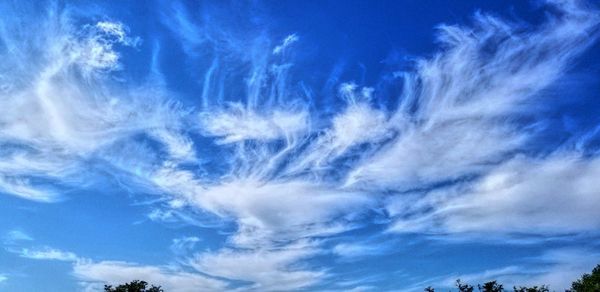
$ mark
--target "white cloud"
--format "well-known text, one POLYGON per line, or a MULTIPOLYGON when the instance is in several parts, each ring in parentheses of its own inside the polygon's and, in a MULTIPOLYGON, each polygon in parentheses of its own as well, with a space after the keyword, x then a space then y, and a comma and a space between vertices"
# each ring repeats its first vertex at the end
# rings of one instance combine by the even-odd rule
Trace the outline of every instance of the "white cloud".
POLYGON ((345 291, 352 292, 373 291, 377 291, 378 290, 376 286, 371 286, 363 285, 361 286, 357 286, 345 291))
POLYGON ((203 186, 188 173, 179 171, 162 178, 163 186, 167 186, 171 193, 183 195, 188 203, 209 211, 224 219, 233 220, 238 224, 237 232, 229 237, 232 248, 211 252, 206 252, 191 260, 191 265, 203 273, 226 278, 253 282, 252 289, 265 290, 293 290, 316 283, 324 275, 324 271, 290 268, 298 265, 300 261, 312 256, 318 251, 314 244, 300 246, 295 241, 316 236, 324 236, 341 232, 353 228, 353 222, 365 206, 373 202, 364 195, 319 187, 305 182, 264 182, 248 180, 237 180, 217 186, 203 186))
POLYGON ((86 71, 99 70, 115 70, 119 69, 119 54, 112 49, 115 43, 125 44, 125 33, 122 24, 110 22, 99 22, 94 26, 87 26, 89 36, 80 43, 81 47, 76 49, 70 47, 69 51, 78 61, 86 71))
POLYGON ((119 67, 119 46, 136 46, 140 39, 128 37, 127 28, 122 23, 105 21, 76 27, 75 14, 68 7, 62 9, 49 8, 47 15, 33 18, 26 28, 21 27, 21 22, 5 19, 0 38, 11 50, 0 52, 7 66, 2 66, 0 73, 13 86, 8 90, 0 92, 0 142, 3 146, 0 167, 0 190, 27 199, 42 202, 53 202, 59 199, 59 188, 71 185, 81 186, 89 182, 82 178, 84 172, 80 171, 86 158, 96 155, 108 162, 112 162, 121 149, 112 146, 117 142, 125 143, 141 133, 146 133, 167 148, 168 157, 178 161, 194 159, 193 148, 188 138, 180 132, 180 121, 185 114, 175 103, 167 102, 159 89, 126 88, 106 76, 119 67), (49 183, 31 183, 40 179, 49 183))
POLYGON ((386 128, 386 118, 384 113, 373 109, 364 103, 352 105, 346 109, 346 111, 338 115, 333 118, 332 136, 331 147, 337 151, 344 152, 349 147, 368 142, 373 143, 385 139, 389 137, 389 132, 386 128))
POLYGON ((362 243, 341 243, 334 246, 332 250, 334 254, 344 258, 352 258, 382 254, 385 250, 385 247, 378 244, 370 244, 370 245, 362 243))
POLYGON ((254 111, 243 108, 241 104, 232 104, 227 111, 218 112, 202 113, 200 117, 201 126, 207 135, 214 136, 221 138, 218 142, 226 144, 251 140, 267 141, 279 139, 283 139, 290 140, 294 139, 308 129, 307 113, 303 111, 291 111, 275 110, 271 113, 265 114, 260 114, 254 111))
POLYGON ((435 191, 415 202, 402 201, 395 212, 401 215, 413 213, 418 215, 398 220, 392 229, 398 231, 437 231, 454 233, 467 232, 494 232, 507 233, 516 232, 545 234, 568 233, 600 229, 600 220, 597 215, 597 211, 600 206, 597 178, 600 174, 600 160, 596 158, 585 158, 576 154, 564 153, 557 153, 548 157, 538 159, 523 157, 517 157, 500 165, 475 183, 460 187, 435 191), (432 211, 426 212, 429 207, 432 211))
POLYGON ((31 249, 23 248, 19 253, 20 256, 26 258, 38 260, 48 260, 69 261, 73 262, 79 260, 76 254, 71 252, 67 252, 56 249, 46 247, 41 249, 31 249))
MULTIPOLYGON (((404 93, 397 109, 390 111, 372 106, 375 90, 352 83, 341 84, 339 94, 348 103, 345 109, 333 115, 330 122, 312 121, 307 105, 298 110, 284 110, 275 102, 280 96, 263 89, 271 85, 276 88, 286 80, 267 74, 267 57, 253 58, 247 77, 247 102, 218 107, 200 114, 200 127, 204 135, 214 137, 232 152, 225 159, 229 168, 215 179, 205 178, 167 163, 153 173, 152 181, 166 192, 190 205, 237 223, 238 231, 229 237, 230 248, 203 254, 196 259, 195 266, 201 271, 228 278, 248 280, 268 288, 272 284, 252 271, 233 266, 236 261, 265 258, 264 273, 284 279, 286 273, 297 276, 297 272, 283 268, 289 263, 302 263, 306 256, 289 256, 283 252, 293 248, 293 241, 334 234, 353 228, 354 220, 373 206, 380 192, 426 189, 433 184, 480 175, 492 175, 504 167, 502 161, 524 145, 538 129, 535 124, 524 127, 515 121, 528 112, 527 103, 540 100, 540 92, 559 78, 574 58, 595 40, 589 33, 598 23, 596 15, 577 6, 557 3, 562 12, 549 17, 538 29, 527 29, 491 16, 477 14, 475 27, 441 26, 440 40, 444 48, 431 59, 418 61, 417 73, 405 73, 404 93), (337 165, 343 156, 352 158, 337 165), (328 171, 343 179, 330 178, 328 171), (287 264, 275 264, 279 259, 287 264)), ((499 231, 545 231, 555 227, 566 228, 581 216, 571 213, 572 222, 562 223, 555 219, 543 222, 554 211, 545 213, 535 209, 513 210, 511 204, 497 206, 498 210, 487 217, 478 211, 481 206, 488 206, 493 192, 480 192, 477 180, 471 189, 466 182, 458 192, 448 188, 423 196, 417 193, 387 206, 396 219, 395 231, 423 231, 466 232, 490 226, 499 231), (500 217, 504 211, 512 212, 525 223, 518 230, 503 230, 515 222, 500 217), (451 211, 457 201, 466 206, 462 213, 451 211)), ((341 244, 334 249, 340 256, 374 252, 358 245, 341 244)), ((596 228, 595 220, 586 212, 585 218, 592 221, 586 228, 596 228)), ((526 195, 517 202, 530 202, 526 195)), ((588 192, 575 197, 590 198, 588 192)), ((315 273, 308 268, 303 273, 315 273)))
POLYGON ((356 193, 347 193, 340 190, 329 189, 303 182, 280 182, 265 183, 249 180, 241 180, 209 188, 197 197, 195 202, 204 209, 209 210, 225 218, 230 217, 238 221, 239 229, 235 239, 237 243, 252 244, 260 243, 264 239, 283 239, 292 240, 308 236, 315 236, 345 230, 351 227, 350 223, 344 223, 343 217, 348 222, 352 222, 353 217, 358 216, 367 205, 371 204, 371 199, 364 195, 356 193))
POLYGON ((32 186, 27 179, 15 177, 7 177, 0 175, 0 191, 15 195, 22 198, 34 201, 41 202, 54 202, 58 200, 59 196, 53 190, 41 188, 40 186, 32 186))
POLYGON ((4 239, 4 244, 6 244, 11 245, 19 242, 28 241, 33 241, 33 237, 23 231, 16 229, 12 230, 11 230, 5 234, 4 239))
POLYGON ((86 291, 102 291, 104 284, 117 285, 130 282, 135 279, 140 279, 156 286, 160 286, 166 291, 179 291, 183 292, 204 291, 222 291, 226 289, 226 285, 224 282, 197 274, 172 269, 164 267, 145 265, 140 265, 132 263, 115 261, 103 261, 99 262, 81 261, 75 264, 73 268, 73 273, 76 278, 81 281, 86 291))
MULTIPOLYGON (((9 76, 19 85, 6 92, 0 93, 0 143, 13 146, 0 154, 5 162, 0 166, 1 186, 5 191, 29 199, 40 201, 54 201, 56 196, 47 189, 34 187, 27 181, 31 177, 46 177, 50 179, 64 180, 76 166, 79 155, 85 155, 118 137, 118 127, 112 126, 122 118, 120 110, 110 105, 102 96, 91 94, 102 86, 87 85, 76 77, 78 70, 84 71, 88 78, 94 78, 91 74, 96 68, 109 69, 117 65, 117 56, 107 35, 100 36, 93 30, 85 33, 70 26, 66 13, 54 12, 30 25, 38 26, 33 31, 22 32, 29 41, 25 44, 15 35, 4 33, 2 37, 4 42, 14 47, 12 51, 20 54, 3 53, 7 63, 18 63, 22 65, 11 68, 9 76), (26 86, 20 83, 23 78, 30 80, 26 86)), ((15 28, 19 32, 24 28, 15 28)))
POLYGON ((359 92, 357 84, 352 83, 345 83, 340 86, 340 94, 347 104, 346 108, 332 118, 332 125, 311 142, 294 163, 290 165, 281 172, 287 175, 309 172, 317 172, 322 169, 333 168, 339 158, 349 154, 356 154, 357 147, 366 145, 368 149, 361 149, 358 155, 362 157, 367 156, 382 143, 393 136, 393 129, 388 122, 388 117, 384 111, 375 109, 369 104, 374 89, 368 88, 362 88, 359 92))
POLYGON ((509 150, 513 149, 524 140, 524 134, 513 134, 511 130, 503 126, 499 126, 490 122, 472 121, 467 120, 443 123, 427 130, 417 129, 407 129, 390 145, 385 145, 383 149, 370 158, 365 159, 362 163, 352 170, 348 178, 347 185, 368 188, 384 188, 401 191, 408 190, 432 183, 458 178, 462 176, 479 172, 486 169, 493 162, 501 158, 509 150))
MULTIPOLYGON (((362 144, 373 144, 382 141, 391 137, 391 131, 385 112, 372 108, 369 103, 372 97, 374 91, 372 88, 364 87, 359 91, 357 85, 353 83, 345 83, 340 86, 340 94, 347 103, 345 110, 336 115, 332 119, 332 124, 331 129, 324 135, 327 141, 317 141, 317 144, 325 144, 333 150, 335 157, 347 151, 352 147, 362 144)), ((323 157, 331 154, 321 154, 323 157)))
POLYGON ((151 131, 151 134, 156 137, 158 141, 159 141, 165 145, 171 159, 175 161, 189 162, 190 161, 197 161, 196 153, 193 147, 194 145, 191 139, 185 135, 183 135, 174 131, 163 128, 151 131))
POLYGON ((200 254, 189 263, 194 267, 201 272, 216 276, 232 279, 248 281, 254 283, 247 289, 262 291, 284 291, 295 290, 312 285, 320 280, 326 274, 322 271, 316 271, 305 268, 298 267, 297 262, 312 255, 317 251, 308 244, 302 243, 285 246, 281 249, 229 250, 231 249, 224 249, 214 253, 206 253, 200 254))
POLYGON ((277 46, 273 49, 273 53, 274 55, 281 54, 287 48, 299 40, 299 37, 295 34, 291 34, 286 37, 281 44, 277 46))
POLYGON ((536 30, 525 29, 497 18, 481 14, 476 15, 475 27, 440 26, 440 39, 444 50, 428 60, 420 60, 416 74, 405 74, 405 90, 399 108, 390 121, 398 133, 396 139, 374 155, 366 157, 349 175, 348 184, 360 187, 401 190, 418 188, 423 185, 441 182, 479 173, 521 146, 531 135, 532 127, 526 129, 510 122, 527 110, 525 104, 532 101, 545 88, 563 74, 570 61, 596 39, 590 33, 598 24, 598 15, 570 2, 554 3, 562 10, 562 14, 550 18, 536 30))
MULTIPOLYGON (((425 286, 430 285, 437 289, 455 287, 456 279, 460 279, 464 283, 475 285, 494 280, 501 284, 503 284, 505 288, 525 286, 540 286, 544 285, 548 286, 551 291, 563 291, 571 287, 571 283, 579 278, 585 273, 589 273, 595 266, 600 258, 600 254, 584 249, 574 249, 564 248, 551 250, 538 257, 531 258, 521 265, 515 265, 486 270, 482 272, 465 274, 455 273, 440 280, 435 280, 427 281, 420 286, 427 287, 425 286)), ((408 291, 422 291, 423 287, 416 287, 413 289, 408 289, 408 291)))
POLYGON ((176 254, 185 254, 190 251, 193 250, 196 244, 201 241, 201 239, 197 237, 193 236, 188 236, 186 237, 176 238, 172 240, 172 243, 170 249, 176 254))
MULTIPOLYGON (((25 248, 15 251, 22 257, 35 260, 52 260, 72 262, 73 266, 73 275, 79 280, 85 291, 103 291, 103 284, 117 285, 129 282, 133 280, 143 280, 156 286, 160 286, 167 291, 221 291, 225 289, 227 285, 225 282, 204 276, 197 273, 192 273, 184 271, 176 266, 162 266, 142 265, 133 263, 118 261, 94 261, 80 257, 73 253, 49 247, 37 249, 31 249, 25 248)), ((175 240, 173 245, 182 249, 198 241, 199 239, 195 237, 188 237, 175 240)))
MULTIPOLYGON (((195 273, 186 272, 175 266, 162 266, 142 265, 133 263, 118 261, 94 261, 79 257, 75 253, 63 251, 52 248, 46 247, 39 249, 30 249, 24 248, 17 252, 22 257, 37 260, 52 260, 73 262, 73 274, 80 282, 86 291, 103 291, 103 284, 117 285, 129 282, 133 280, 143 280, 156 286, 160 286, 167 291, 219 291, 224 290, 227 285, 225 282, 211 278, 195 273)), ((188 237, 174 240, 174 246, 184 252, 185 247, 189 247, 199 240, 197 237, 188 237)))
POLYGON ((110 38, 112 42, 116 42, 124 45, 133 46, 137 46, 142 40, 138 37, 131 38, 128 34, 128 28, 119 22, 105 21, 100 21, 95 24, 95 28, 101 33, 110 38))
POLYGON ((217 185, 210 185, 204 184, 197 180, 192 173, 186 171, 163 168, 153 176, 155 183, 166 191, 177 196, 188 204, 210 212, 224 219, 236 220, 238 227, 238 232, 234 238, 237 243, 254 245, 258 243, 265 244, 264 240, 282 239, 293 240, 308 236, 313 236, 339 232, 351 228, 351 223, 373 200, 364 194, 345 191, 341 189, 329 188, 308 182, 298 181, 266 182, 249 178, 239 178, 217 185))

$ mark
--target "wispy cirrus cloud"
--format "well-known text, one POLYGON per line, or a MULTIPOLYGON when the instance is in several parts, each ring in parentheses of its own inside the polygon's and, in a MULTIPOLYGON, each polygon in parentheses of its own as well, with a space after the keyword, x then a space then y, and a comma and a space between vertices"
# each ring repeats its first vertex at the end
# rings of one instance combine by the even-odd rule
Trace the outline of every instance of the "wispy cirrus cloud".
MULTIPOLYGON (((404 82, 401 97, 393 98, 399 106, 383 106, 377 102, 378 89, 350 82, 336 84, 339 107, 334 111, 320 107, 310 90, 289 81, 294 64, 290 52, 303 41, 294 33, 273 45, 266 31, 248 35, 232 32, 203 13, 191 11, 182 4, 167 5, 160 15, 163 24, 175 35, 190 59, 210 58, 200 82, 202 89, 197 108, 179 102, 167 88, 158 58, 160 45, 155 45, 147 82, 119 82, 123 52, 144 43, 121 22, 110 20, 90 20, 73 10, 54 6, 34 23, 38 30, 22 29, 17 21, 4 19, 0 34, 3 43, 0 96, 0 190, 32 201, 49 202, 59 201, 62 188, 90 185, 83 174, 92 161, 109 169, 121 185, 164 197, 148 217, 156 221, 183 220, 188 209, 236 226, 221 249, 196 253, 192 249, 199 237, 178 238, 171 247, 194 272, 175 267, 143 265, 125 262, 84 260, 71 253, 53 249, 22 249, 25 258, 72 261, 75 275, 91 289, 98 283, 117 283, 140 277, 177 291, 224 290, 229 282, 242 281, 242 290, 289 290, 311 287, 328 276, 329 270, 308 265, 307 260, 322 254, 327 247, 318 239, 336 236, 368 223, 373 212, 392 223, 388 231, 426 233, 528 232, 538 234, 556 234, 597 230, 600 224, 593 212, 600 206, 594 178, 600 174, 596 154, 584 155, 578 149, 533 155, 525 150, 537 133, 545 130, 532 115, 531 104, 544 102, 544 92, 562 77, 576 58, 597 39, 599 18, 597 11, 577 1, 553 1, 544 22, 534 27, 478 13, 472 26, 440 25, 439 31, 440 50, 430 58, 418 60, 413 71, 400 72, 404 82)), ((350 257, 386 252, 384 248, 339 242, 329 254, 350 257)), ((495 276, 523 272, 510 267, 488 274, 495 276)))
POLYGON ((398 220, 392 229, 400 232, 404 230, 412 232, 422 229, 431 232, 492 232, 546 234, 566 233, 597 230, 600 224, 595 213, 600 204, 595 181, 599 173, 598 158, 588 158, 568 153, 556 153, 544 158, 531 158, 519 156, 505 162, 474 183, 433 192, 414 204, 412 212, 416 216, 398 220), (418 209, 431 211, 420 212, 418 209))
POLYGON ((190 251, 193 250, 196 244, 201 241, 201 239, 195 236, 188 236, 186 237, 176 238, 172 240, 171 250, 176 254, 186 254, 190 251))
MULTIPOLYGON (((345 110, 333 115, 327 127, 315 130, 314 125, 323 123, 312 121, 309 129, 303 121, 300 127, 281 127, 268 115, 254 114, 261 105, 270 109, 279 108, 273 101, 278 99, 261 83, 249 83, 249 95, 245 106, 240 105, 213 125, 225 125, 226 117, 253 117, 242 124, 239 119, 230 125, 249 125, 244 127, 202 126, 228 141, 233 157, 230 171, 220 183, 197 183, 189 198, 194 198, 201 208, 234 219, 238 225, 238 233, 231 238, 238 248, 253 242, 265 243, 264 239, 274 230, 288 240, 322 233, 309 230, 305 235, 292 232, 297 226, 317 226, 326 234, 335 234, 348 228, 330 230, 319 222, 341 222, 335 210, 349 200, 334 196, 330 204, 316 207, 317 200, 326 198, 327 189, 338 190, 341 194, 366 193, 375 201, 377 192, 421 190, 450 181, 482 175, 482 180, 502 170, 536 133, 543 129, 536 124, 524 124, 518 121, 529 114, 527 104, 542 101, 542 91, 563 75, 575 57, 594 41, 598 18, 595 12, 574 2, 551 3, 561 10, 562 15, 549 16, 545 23, 536 28, 527 28, 484 14, 476 14, 474 27, 441 26, 439 39, 444 49, 432 58, 419 61, 415 72, 405 72, 404 91, 397 110, 383 111, 372 106, 370 97, 377 93, 350 83, 340 85, 339 96, 348 104, 345 110), (337 172, 334 179, 324 184, 325 188, 315 190, 319 198, 309 198, 306 206, 295 203, 293 193, 313 193, 302 185, 322 184, 334 168, 337 172), (292 209, 285 209, 286 202, 276 200, 275 196, 285 196, 292 209), (281 191, 277 189, 278 181, 293 181, 292 185, 285 182, 281 191), (258 179, 258 184, 248 186, 248 178, 258 179), (278 202, 273 210, 269 209, 270 202, 278 202), (294 216, 296 210, 301 210, 298 217, 294 216), (284 147, 274 146, 281 141, 284 147), (285 139, 290 136, 302 138, 285 139)), ((481 207, 490 205, 484 194, 451 193, 445 188, 437 191, 440 195, 417 195, 417 207, 424 200, 423 210, 414 209, 410 214, 402 213, 412 204, 410 199, 398 204, 410 204, 400 209, 393 230, 400 230, 406 225, 410 231, 426 232, 439 226, 449 226, 444 232, 461 225, 448 223, 460 219, 464 224, 513 226, 512 222, 497 220, 506 210, 515 210, 515 205, 507 204, 506 208, 485 215, 489 221, 479 217, 481 207), (446 202, 450 211, 458 201, 476 205, 452 216, 442 216, 446 202)), ((534 209, 523 207, 522 217, 514 216, 523 226, 520 231, 541 232, 540 223, 556 233, 573 231, 559 228, 541 214, 538 221, 523 217, 534 209)), ((264 63, 258 61, 249 72, 251 80, 268 80, 255 74, 270 74, 263 70, 264 63)), ((522 206, 535 206, 516 189, 514 196, 522 206)), ((352 246, 340 244, 338 250, 342 253, 352 253, 352 246)), ((358 209, 369 210, 374 204, 361 203, 358 209)), ((473 184, 465 182, 464 187, 478 189, 476 179, 473 184)), ((489 192, 490 201, 497 197, 497 189, 489 192)), ((247 277, 256 283, 264 283, 263 279, 247 277)), ((548 206, 548 214, 556 212, 556 207, 548 206)), ((581 228, 588 230, 596 227, 591 223, 581 228)), ((190 183, 185 183, 183 189, 189 194, 190 183)), ((220 276, 235 278, 235 274, 225 273, 220 276)), ((261 254, 262 250, 255 247, 254 253, 261 254)), ((585 166, 582 171, 593 176, 585 166)), ((232 249, 226 254, 237 254, 232 249)), ((529 159, 523 166, 532 164, 529 159)))
POLYGON ((23 248, 19 253, 20 256, 26 258, 37 260, 54 260, 72 262, 80 259, 75 254, 71 252, 67 252, 56 249, 46 247, 39 249, 33 249, 23 248))
POLYGON ((78 281, 84 291, 98 291, 104 288, 104 285, 118 285, 136 279, 143 279, 152 283, 160 283, 163 289, 167 289, 175 291, 188 291, 207 290, 212 291, 223 290, 227 287, 227 283, 222 281, 194 273, 187 272, 175 266, 164 266, 142 265, 135 263, 120 261, 95 261, 80 257, 73 252, 65 251, 49 247, 41 248, 24 248, 19 251, 15 250, 20 256, 32 260, 57 261, 72 262, 72 274, 78 281))
POLYGON ((598 14, 573 1, 554 3, 565 14, 561 17, 552 17, 536 29, 527 28, 484 14, 476 14, 474 27, 441 26, 439 39, 444 49, 431 59, 421 60, 416 73, 405 75, 405 92, 399 107, 390 121, 399 133, 398 137, 372 156, 366 157, 353 169, 348 178, 350 183, 357 185, 366 184, 370 188, 386 188, 408 190, 426 185, 455 179, 485 171, 523 146, 537 129, 535 124, 524 126, 514 121, 528 112, 527 104, 536 101, 542 102, 540 92, 563 74, 573 59, 597 38, 598 14))
MULTIPOLYGON (((475 273, 467 274, 455 274, 441 279, 432 281, 424 285, 431 285, 437 288, 451 288, 455 287, 456 280, 459 279, 464 283, 483 283, 489 281, 496 280, 500 283, 503 283, 505 287, 536 286, 540 287, 545 284, 550 290, 563 290, 571 288, 571 282, 594 267, 598 259, 598 254, 584 248, 575 249, 571 248, 550 250, 539 256, 526 260, 523 264, 519 265, 507 266, 475 273)), ((405 291, 421 291, 423 287, 415 287, 405 291)))
POLYGON ((298 267, 297 262, 318 252, 311 243, 296 243, 291 245, 286 245, 281 248, 260 248, 252 250, 238 250, 226 249, 220 250, 215 253, 205 253, 199 254, 191 260, 190 265, 200 271, 207 274, 231 279, 247 281, 254 284, 244 288, 248 290, 269 291, 295 290, 315 284, 326 275, 324 271, 315 270, 308 267, 298 267))
POLYGON ((299 40, 299 37, 295 34, 291 34, 284 38, 284 39, 280 45, 276 46, 273 50, 273 54, 275 55, 283 53, 285 50, 287 48, 299 40))
POLYGON ((280 110, 276 110, 271 113, 259 113, 245 109, 241 104, 231 104, 227 111, 220 112, 205 112, 200 115, 201 128, 207 135, 222 138, 218 142, 225 144, 250 140, 267 141, 285 139, 289 141, 296 139, 308 130, 308 113, 303 110, 294 111, 280 110))
MULTIPOLYGON (((141 39, 128 36, 126 26, 119 22, 104 21, 76 26, 72 20, 78 16, 75 10, 52 7, 29 25, 38 27, 34 30, 23 29, 17 22, 6 19, 3 23, 1 38, 7 49, 1 52, 6 61, 2 75, 6 84, 13 84, 3 90, 0 106, 4 111, 0 120, 0 141, 3 147, 0 169, 0 186, 5 192, 36 201, 51 202, 60 199, 59 190, 66 185, 72 185, 76 182, 82 183, 77 174, 83 166, 82 162, 104 152, 118 141, 126 141, 136 134, 147 133, 162 143, 175 158, 191 157, 189 142, 176 131, 179 118, 173 119, 173 115, 181 115, 175 106, 157 96, 151 98, 125 94, 115 95, 116 83, 109 78, 110 74, 120 69, 120 54, 116 49, 138 45, 141 39), (27 43, 20 42, 24 38, 28 39, 27 43)), ((111 162, 113 157, 105 156, 101 158, 111 162)))
POLYGON ((33 241, 33 237, 21 230, 17 229, 13 229, 6 233, 3 238, 4 239, 3 243, 6 245, 14 244, 25 241, 33 241))
POLYGON ((171 269, 167 267, 162 267, 146 265, 140 265, 132 263, 116 261, 103 261, 99 262, 83 261, 75 264, 73 270, 74 276, 79 279, 84 291, 97 291, 103 288, 104 284, 114 285, 118 285, 122 283, 129 282, 133 279, 143 279, 151 283, 158 283, 164 290, 179 291, 196 291, 200 290, 211 291, 223 291, 227 286, 221 281, 205 277, 196 273, 192 273, 171 269))

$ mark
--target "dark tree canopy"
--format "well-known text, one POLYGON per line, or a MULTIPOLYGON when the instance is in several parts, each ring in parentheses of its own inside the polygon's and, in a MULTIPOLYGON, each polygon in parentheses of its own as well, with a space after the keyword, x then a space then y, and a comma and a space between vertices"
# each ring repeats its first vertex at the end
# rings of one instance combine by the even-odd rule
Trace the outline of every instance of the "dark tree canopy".
MULTIPOLYGON (((579 279, 572 283, 571 289, 565 292, 600 292, 600 264, 593 269, 591 274, 585 274, 579 279)), ((134 280, 134 281, 114 287, 110 285, 104 285, 104 292, 165 292, 160 286, 157 287, 152 284, 149 288, 147 282, 138 280, 134 280)), ((501 292, 505 291, 502 284, 500 284, 496 281, 485 282, 483 285, 477 285, 479 291, 484 292, 501 292)), ((548 287, 544 285, 540 286, 526 287, 522 286, 518 287, 513 287, 514 292, 548 292, 550 291, 548 287)), ((459 292, 474 292, 474 286, 461 282, 460 279, 455 282, 459 292)), ((432 292, 436 291, 430 286, 424 289, 425 292, 432 292)))
POLYGON ((600 291, 600 264, 593 269, 591 274, 586 274, 582 275, 581 279, 578 280, 572 283, 570 292, 593 292, 600 291))
POLYGON ((129 283, 123 284, 116 287, 112 287, 111 285, 104 285, 104 292, 165 292, 160 286, 157 287, 153 285, 149 288, 147 287, 148 283, 144 281, 135 280, 129 283))
POLYGON ((504 291, 503 285, 499 284, 495 281, 491 281, 486 283, 485 283, 482 285, 478 285, 479 291, 486 292, 500 292, 504 291))
POLYGON ((522 286, 518 288, 516 287, 514 287, 514 292, 548 292, 550 291, 548 287, 544 285, 543 285, 539 287, 538 286, 528 287, 524 287, 522 286))
MULTIPOLYGON (((585 274, 579 279, 572 283, 571 289, 566 290, 565 292, 600 292, 600 264, 593 269, 591 274, 585 274)), ((500 284, 496 281, 485 282, 483 285, 477 285, 479 292, 501 292, 505 291, 502 284, 500 284)), ((551 290, 545 285, 540 286, 526 287, 525 286, 513 287, 514 292, 548 292, 551 290)), ((462 282, 459 278, 455 284, 459 292, 474 292, 474 286, 462 282)), ((424 289, 425 292, 436 292, 433 287, 430 286, 424 289)))
POLYGON ((473 292, 474 290, 473 286, 467 284, 463 284, 460 280, 459 278, 456 282, 456 285, 459 291, 462 292, 473 292))

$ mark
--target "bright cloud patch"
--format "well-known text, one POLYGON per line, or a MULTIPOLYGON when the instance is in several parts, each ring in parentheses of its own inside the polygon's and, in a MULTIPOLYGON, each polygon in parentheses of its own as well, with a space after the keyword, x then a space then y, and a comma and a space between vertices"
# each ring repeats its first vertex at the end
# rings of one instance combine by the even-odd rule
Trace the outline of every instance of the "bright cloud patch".
POLYGON ((95 291, 107 284, 117 285, 123 283, 131 281, 130 279, 143 279, 152 283, 160 283, 163 289, 174 291, 223 290, 225 286, 221 281, 208 278, 192 273, 184 272, 162 267, 146 266, 123 262, 105 261, 100 262, 82 262, 75 265, 73 271, 74 276, 80 280, 82 285, 86 291, 95 291))
POLYGON ((221 113, 203 113, 200 118, 201 125, 208 135, 222 138, 219 142, 224 144, 252 140, 267 141, 281 139, 291 139, 307 130, 308 123, 307 118, 307 113, 303 112, 294 112, 277 110, 269 114, 259 114, 245 109, 239 105, 232 105, 229 110, 221 113))
POLYGON ((20 256, 27 258, 38 260, 48 260, 69 261, 75 261, 79 259, 74 253, 61 251, 56 249, 48 248, 43 249, 33 250, 28 249, 24 249, 20 252, 20 256))
POLYGON ((575 232, 585 230, 595 230, 600 226, 600 222, 597 218, 596 211, 600 204, 600 200, 596 188, 596 178, 600 173, 600 165, 597 159, 590 160, 568 153, 558 153, 541 160, 517 157, 502 164, 474 184, 450 190, 437 191, 424 197, 423 202, 419 202, 414 205, 426 209, 433 208, 433 212, 421 214, 420 217, 408 220, 400 220, 393 229, 401 231, 406 227, 410 230, 440 226, 444 232, 483 232, 490 230, 501 232, 527 232, 546 233, 575 232))

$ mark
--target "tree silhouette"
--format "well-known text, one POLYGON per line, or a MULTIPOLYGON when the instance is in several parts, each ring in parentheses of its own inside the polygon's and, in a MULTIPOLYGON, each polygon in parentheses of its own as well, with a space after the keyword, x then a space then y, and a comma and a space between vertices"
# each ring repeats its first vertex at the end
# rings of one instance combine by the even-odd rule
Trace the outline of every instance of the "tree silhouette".
MULTIPOLYGON (((484 292, 500 292, 505 291, 502 285, 495 281, 491 281, 478 286, 479 291, 484 292)), ((521 286, 518 288, 513 286, 514 292, 550 292, 549 288, 545 285, 539 286, 527 287, 521 286)), ((462 282, 459 279, 455 281, 459 292, 473 292, 474 290, 473 286, 466 284, 462 282)), ((429 286, 423 290, 426 292, 435 292, 435 288, 429 286)), ((571 292, 580 292, 578 290, 571 292)), ((595 292, 596 290, 589 290, 595 292)), ((582 290, 588 292, 587 290, 582 290)), ((600 290, 597 290, 599 292, 600 290)))
POLYGON ((456 285, 459 291, 462 292, 473 292, 474 290, 473 286, 467 284, 463 284, 460 280, 461 279, 457 279, 456 281, 456 285))
POLYGON ((583 292, 600 291, 600 264, 593 269, 591 274, 584 274, 581 278, 576 281, 572 283, 572 288, 567 291, 576 292, 583 292))
POLYGON ((549 288, 547 286, 543 285, 539 287, 538 286, 528 287, 524 287, 522 286, 518 288, 516 287, 512 287, 514 288, 514 292, 549 292, 549 288))
POLYGON ((160 286, 157 287, 153 285, 151 287, 147 288, 148 283, 144 281, 135 280, 129 283, 123 284, 113 288, 111 285, 104 285, 104 292, 165 292, 160 286))
POLYGON ((499 284, 495 281, 489 281, 491 282, 484 283, 482 287, 482 285, 478 285, 479 291, 486 292, 500 292, 504 291, 503 285, 499 284))

